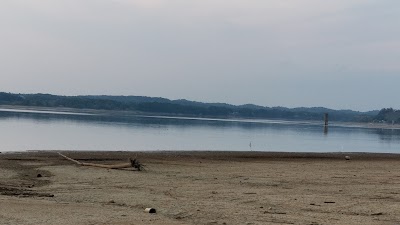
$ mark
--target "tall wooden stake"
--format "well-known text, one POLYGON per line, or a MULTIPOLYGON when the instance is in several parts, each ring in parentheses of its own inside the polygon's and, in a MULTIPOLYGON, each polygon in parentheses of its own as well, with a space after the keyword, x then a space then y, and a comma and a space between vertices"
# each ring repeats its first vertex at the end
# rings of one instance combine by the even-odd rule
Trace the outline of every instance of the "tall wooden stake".
POLYGON ((325 113, 324 116, 324 126, 328 126, 328 113, 325 113))
POLYGON ((324 116, 324 134, 327 135, 328 133, 328 113, 325 113, 324 116))

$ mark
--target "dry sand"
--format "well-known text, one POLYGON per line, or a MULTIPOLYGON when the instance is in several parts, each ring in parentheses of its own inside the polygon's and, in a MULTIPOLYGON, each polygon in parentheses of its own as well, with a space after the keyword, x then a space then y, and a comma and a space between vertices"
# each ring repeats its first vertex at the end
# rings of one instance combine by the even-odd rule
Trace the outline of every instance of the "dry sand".
POLYGON ((75 152, 69 151, 64 154, 81 161, 107 164, 121 162, 130 157, 137 157, 146 167, 146 171, 130 171, 78 166, 52 152, 0 153, 0 224, 64 225, 113 224, 117 225, 138 224, 311 224, 355 224, 372 225, 387 224, 391 225, 400 224, 400 156, 387 154, 331 154, 223 152, 75 152), (157 209, 156 215, 143 212, 149 206, 157 209), (345 160, 345 155, 350 155, 351 160, 345 160))

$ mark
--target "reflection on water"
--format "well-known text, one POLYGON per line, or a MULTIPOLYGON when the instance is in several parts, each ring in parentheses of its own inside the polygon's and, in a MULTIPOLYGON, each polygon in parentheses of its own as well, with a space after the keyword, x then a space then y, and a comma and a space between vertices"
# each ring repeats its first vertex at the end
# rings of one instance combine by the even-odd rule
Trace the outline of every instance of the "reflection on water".
POLYGON ((108 115, 50 114, 35 113, 23 111, 15 112, 9 110, 0 112, 0 133, 2 137, 0 145, 0 151, 41 150, 54 150, 58 149, 67 150, 236 150, 271 151, 336 152, 341 151, 354 152, 358 151, 367 152, 397 152, 400 146, 400 130, 380 129, 367 129, 356 127, 334 126, 324 127, 323 123, 269 120, 227 120, 169 117, 132 116, 133 115, 117 116, 108 115))
POLYGON ((328 135, 328 133, 329 129, 327 125, 324 125, 324 129, 323 133, 324 131, 324 135, 328 135))
POLYGON ((384 141, 389 143, 394 142, 400 142, 400 130, 398 129, 373 129, 374 133, 376 133, 379 137, 381 141, 384 141))

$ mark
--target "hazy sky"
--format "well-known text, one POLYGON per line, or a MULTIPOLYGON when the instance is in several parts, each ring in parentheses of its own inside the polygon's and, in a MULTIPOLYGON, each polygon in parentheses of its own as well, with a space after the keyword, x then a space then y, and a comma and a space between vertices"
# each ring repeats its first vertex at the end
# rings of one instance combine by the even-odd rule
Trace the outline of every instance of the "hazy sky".
POLYGON ((268 106, 322 106, 340 109, 370 110, 385 107, 400 108, 400 0, 191 0, 0 0, 0 91, 23 93, 48 93, 69 95, 98 94, 159 96, 174 99, 182 98, 210 102, 226 102, 235 104, 252 103, 268 106))

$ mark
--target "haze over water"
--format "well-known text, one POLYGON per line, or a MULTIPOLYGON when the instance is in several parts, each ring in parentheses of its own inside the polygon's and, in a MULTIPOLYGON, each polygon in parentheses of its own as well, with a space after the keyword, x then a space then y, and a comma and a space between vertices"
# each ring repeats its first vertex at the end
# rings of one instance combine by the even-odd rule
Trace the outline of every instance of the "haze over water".
POLYGON ((357 127, 348 127, 333 124, 329 128, 328 133, 324 133, 323 123, 267 120, 224 120, 212 119, 208 120, 161 117, 123 116, 118 117, 99 115, 60 114, 29 112, 31 111, 18 112, 10 110, 0 112, 0 131, 1 137, 0 151, 51 150, 124 150, 129 151, 180 150, 264 151, 307 152, 374 152, 397 153, 400 149, 400 130, 392 129, 369 129, 357 127))

